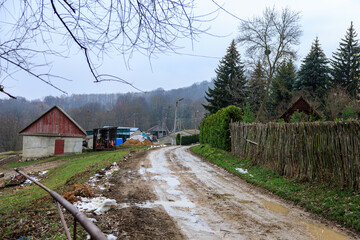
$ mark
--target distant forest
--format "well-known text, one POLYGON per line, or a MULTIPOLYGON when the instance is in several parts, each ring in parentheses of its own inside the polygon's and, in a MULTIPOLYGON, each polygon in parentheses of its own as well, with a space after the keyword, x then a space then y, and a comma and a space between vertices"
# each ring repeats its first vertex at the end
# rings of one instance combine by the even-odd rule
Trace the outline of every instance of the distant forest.
POLYGON ((173 130, 174 125, 175 103, 180 97, 185 99, 178 104, 178 128, 187 129, 191 129, 198 128, 201 121, 206 111, 201 105, 207 103, 204 97, 207 90, 213 87, 213 82, 204 81, 203 82, 194 84, 192 86, 166 91, 160 88, 146 93, 90 94, 86 94, 56 97, 48 96, 41 100, 28 101, 24 98, 12 99, 0 99, 0 152, 14 150, 20 150, 22 147, 22 139, 17 133, 54 105, 60 106, 86 130, 106 126, 114 126, 137 127, 144 131, 158 124, 173 130))

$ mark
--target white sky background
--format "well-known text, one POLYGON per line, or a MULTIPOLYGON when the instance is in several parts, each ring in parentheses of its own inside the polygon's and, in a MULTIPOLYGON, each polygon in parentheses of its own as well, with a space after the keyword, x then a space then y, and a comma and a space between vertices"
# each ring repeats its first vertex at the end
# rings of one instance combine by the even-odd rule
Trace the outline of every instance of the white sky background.
MULTIPOLYGON (((203 35, 192 45, 190 40, 182 40, 176 43, 184 48, 177 52, 215 57, 219 59, 186 56, 174 54, 159 54, 150 60, 145 55, 135 54, 130 61, 130 69, 126 67, 122 56, 112 53, 105 57, 99 73, 107 73, 120 77, 146 92, 157 88, 172 89, 188 86, 194 83, 206 80, 210 81, 215 75, 214 71, 220 60, 225 54, 231 40, 237 37, 239 20, 220 10, 219 16, 209 24, 211 28, 209 33, 225 37, 214 37, 207 35, 203 35)), ((251 1, 229 0, 216 0, 220 5, 238 17, 246 20, 256 15, 261 15, 266 6, 274 6, 279 10, 284 7, 288 7, 294 11, 300 11, 303 34, 301 38, 301 43, 298 47, 299 60, 303 59, 309 51, 312 43, 317 35, 321 45, 327 57, 331 58, 333 52, 338 48, 340 40, 344 36, 352 20, 356 31, 360 35, 360 0, 279 0, 255 0, 251 1)), ((124 84, 113 82, 93 83, 93 79, 87 66, 83 54, 73 43, 71 53, 67 59, 55 59, 53 71, 74 81, 69 82, 64 80, 53 80, 54 84, 70 94, 115 93, 135 92, 136 90, 124 84)), ((63 94, 50 86, 24 73, 17 73, 14 79, 0 79, 0 84, 6 86, 5 90, 13 95, 25 97, 30 100, 42 98, 49 95, 58 96, 63 94)), ((205 13, 216 9, 216 5, 210 0, 195 0, 200 13, 205 13)), ((0 98, 8 98, 1 93, 0 98)), ((300 61, 296 64, 299 68, 300 61)), ((240 45, 238 49, 242 53, 240 45)))

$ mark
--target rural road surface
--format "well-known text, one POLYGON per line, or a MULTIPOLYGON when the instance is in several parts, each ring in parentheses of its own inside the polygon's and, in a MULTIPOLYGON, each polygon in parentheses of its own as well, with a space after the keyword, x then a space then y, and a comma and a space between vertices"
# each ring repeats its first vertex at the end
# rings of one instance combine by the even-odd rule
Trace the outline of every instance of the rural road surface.
POLYGON ((327 227, 320 223, 318 219, 305 211, 243 181, 237 177, 214 165, 205 161, 191 153, 187 147, 172 146, 158 149, 151 151, 141 159, 137 173, 153 192, 156 196, 155 200, 139 202, 137 206, 144 209, 163 207, 165 211, 174 221, 180 230, 183 237, 190 239, 313 239, 349 239, 346 234, 331 224, 327 227))

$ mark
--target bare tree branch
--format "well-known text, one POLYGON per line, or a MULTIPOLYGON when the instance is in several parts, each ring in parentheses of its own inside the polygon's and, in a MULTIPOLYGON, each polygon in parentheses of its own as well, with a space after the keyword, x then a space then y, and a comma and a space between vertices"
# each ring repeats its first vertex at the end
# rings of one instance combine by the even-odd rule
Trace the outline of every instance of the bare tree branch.
POLYGON ((98 73, 102 60, 102 56, 109 53, 118 52, 119 55, 131 57, 135 51, 150 56, 154 54, 168 51, 175 52, 178 48, 175 44, 178 39, 183 38, 196 39, 199 34, 203 33, 207 29, 202 29, 202 23, 206 22, 209 15, 195 16, 193 9, 195 0, 153 0, 149 1, 137 0, 54 0, 47 1, 41 0, 22 0, 15 2, 8 0, 0 0, 0 23, 7 22, 0 25, 0 31, 6 31, 5 38, 0 39, 0 74, 11 74, 9 63, 60 91, 66 92, 55 86, 50 81, 54 75, 45 70, 49 80, 44 79, 44 73, 38 74, 48 63, 46 58, 53 58, 54 55, 64 57, 74 43, 84 54, 88 68, 96 82, 112 80, 134 86, 133 84, 121 78, 105 73, 98 73), (59 44, 59 35, 63 37, 63 44, 59 44), (43 62, 39 64, 39 55, 43 58, 43 62))
POLYGON ((11 98, 15 99, 17 98, 8 93, 4 91, 4 88, 1 84, 0 86, 0 92, 1 92, 7 95, 11 98))
POLYGON ((222 10, 231 16, 241 21, 242 22, 247 22, 247 21, 237 16, 226 9, 214 0, 212 0, 213 3, 222 10))
POLYGON ((4 58, 5 57, 0 56, 0 58, 10 63, 23 70, 34 77, 40 80, 56 89, 61 92, 65 94, 67 94, 67 92, 66 92, 52 84, 50 81, 45 80, 42 76, 42 75, 46 75, 47 76, 49 74, 36 74, 28 69, 24 68, 21 64, 14 62, 12 60, 4 58))
POLYGON ((277 12, 274 8, 266 8, 262 17, 254 17, 253 19, 246 22, 242 22, 239 27, 239 36, 237 40, 238 42, 246 47, 246 53, 252 64, 256 64, 259 60, 267 77, 266 82, 266 93, 257 114, 257 120, 263 112, 270 92, 270 88, 273 77, 283 59, 290 58, 295 58, 296 52, 292 47, 299 44, 300 37, 302 33, 299 23, 300 19, 300 12, 294 12, 287 8, 282 9, 281 13, 277 12))

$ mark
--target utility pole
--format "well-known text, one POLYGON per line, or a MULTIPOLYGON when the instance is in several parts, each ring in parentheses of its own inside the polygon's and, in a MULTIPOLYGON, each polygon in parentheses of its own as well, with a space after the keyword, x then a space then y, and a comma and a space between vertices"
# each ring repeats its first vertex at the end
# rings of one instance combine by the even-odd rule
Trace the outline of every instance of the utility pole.
POLYGON ((134 126, 135 129, 136 121, 136 117, 137 113, 133 113, 133 115, 132 115, 134 118, 133 122, 134 126))
POLYGON ((197 132, 197 116, 199 112, 199 110, 196 110, 195 115, 194 123, 195 135, 197 132))
POLYGON ((185 99, 183 98, 181 98, 177 100, 176 103, 175 113, 174 126, 174 130, 173 131, 175 135, 176 129, 177 114, 178 102, 182 101, 183 100, 185 99))

